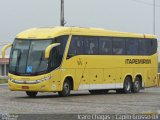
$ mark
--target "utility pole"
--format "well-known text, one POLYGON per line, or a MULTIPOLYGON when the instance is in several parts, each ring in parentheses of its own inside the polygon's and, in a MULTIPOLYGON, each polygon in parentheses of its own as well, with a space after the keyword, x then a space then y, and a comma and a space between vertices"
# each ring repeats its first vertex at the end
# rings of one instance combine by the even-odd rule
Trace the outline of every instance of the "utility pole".
POLYGON ((156 2, 157 1, 153 0, 153 33, 155 36, 156 32, 156 2))
POLYGON ((61 0, 61 9, 60 22, 61 26, 64 26, 65 25, 64 14, 64 0, 61 0))

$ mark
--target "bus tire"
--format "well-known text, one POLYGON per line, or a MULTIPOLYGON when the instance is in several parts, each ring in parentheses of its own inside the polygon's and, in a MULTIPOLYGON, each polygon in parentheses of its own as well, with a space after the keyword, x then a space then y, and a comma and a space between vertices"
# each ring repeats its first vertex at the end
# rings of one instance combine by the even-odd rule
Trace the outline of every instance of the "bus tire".
POLYGON ((71 84, 69 80, 65 80, 65 82, 64 82, 62 91, 59 91, 58 94, 60 97, 66 97, 70 95, 71 88, 71 84))
POLYGON ((132 82, 130 77, 126 77, 124 81, 123 90, 123 92, 127 94, 127 93, 131 93, 132 86, 132 82))
POLYGON ((132 92, 135 93, 139 93, 141 88, 141 82, 139 78, 137 77, 136 77, 134 82, 132 86, 132 92))
POLYGON ((35 98, 38 93, 39 92, 34 92, 26 91, 26 95, 27 93, 28 97, 33 98, 35 98))

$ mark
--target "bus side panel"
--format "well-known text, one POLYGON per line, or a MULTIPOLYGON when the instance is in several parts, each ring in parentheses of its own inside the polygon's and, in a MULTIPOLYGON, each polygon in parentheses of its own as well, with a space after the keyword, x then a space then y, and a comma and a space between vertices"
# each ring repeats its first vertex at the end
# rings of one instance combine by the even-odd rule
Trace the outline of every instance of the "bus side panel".
MULTIPOLYGON (((73 87, 75 86, 75 72, 77 71, 74 69, 73 68, 68 69, 68 68, 62 68, 61 71, 60 75, 61 77, 60 78, 61 78, 61 81, 60 81, 60 89, 59 90, 61 91, 63 87, 64 82, 68 78, 72 78, 73 79, 73 87)), ((73 89, 74 89, 74 88, 73 89)))
POLYGON ((156 86, 157 82, 156 84, 157 80, 156 82, 156 76, 157 72, 156 74, 156 69, 151 69, 153 68, 147 70, 147 75, 146 73, 147 77, 147 82, 145 83, 147 83, 145 87, 151 87, 156 86))
POLYGON ((79 56, 74 56, 70 58, 65 60, 63 63, 63 64, 62 68, 66 70, 68 72, 66 72, 62 74, 62 78, 65 79, 63 78, 68 76, 66 75, 70 75, 74 76, 73 83, 74 81, 74 90, 85 89, 89 89, 90 74, 88 69, 87 68, 86 61, 85 57, 78 55, 79 56), (74 69, 74 75, 71 74, 73 74, 72 70, 74 69))
POLYGON ((92 68, 89 70, 91 74, 90 75, 90 85, 89 89, 93 90, 94 89, 104 89, 108 88, 104 86, 103 79, 103 69, 96 69, 92 68))
POLYGON ((75 84, 76 82, 75 90, 88 90, 90 87, 90 70, 88 69, 83 69, 85 68, 81 69, 76 69, 76 77, 75 84))
POLYGON ((142 87, 144 87, 144 83, 146 83, 146 79, 145 75, 146 77, 145 70, 146 69, 139 67, 135 66, 137 67, 133 68, 133 83, 135 80, 136 76, 141 76, 142 78, 141 82, 142 80, 142 87))
POLYGON ((150 56, 151 62, 152 60, 150 67, 147 71, 147 75, 146 73, 147 77, 147 85, 144 87, 152 87, 157 85, 157 79, 158 65, 158 54, 157 53, 154 55, 150 56))
POLYGON ((104 69, 104 82, 102 83, 110 85, 109 89, 115 89, 116 88, 116 84, 114 83, 116 83, 116 79, 115 76, 116 72, 115 69, 111 68, 107 68, 109 69, 104 69))
POLYGON ((124 81, 127 76, 131 76, 132 78, 132 83, 133 81, 133 68, 131 67, 127 67, 123 68, 119 71, 122 71, 122 81, 124 84, 124 81))
POLYGON ((53 91, 57 91, 61 90, 60 80, 61 82, 60 75, 60 69, 57 69, 51 72, 51 76, 50 83, 52 92, 53 91))
POLYGON ((119 89, 123 88, 123 85, 125 76, 124 72, 125 72, 123 68, 116 68, 115 71, 116 71, 115 76, 115 83, 116 87, 114 88, 119 89))

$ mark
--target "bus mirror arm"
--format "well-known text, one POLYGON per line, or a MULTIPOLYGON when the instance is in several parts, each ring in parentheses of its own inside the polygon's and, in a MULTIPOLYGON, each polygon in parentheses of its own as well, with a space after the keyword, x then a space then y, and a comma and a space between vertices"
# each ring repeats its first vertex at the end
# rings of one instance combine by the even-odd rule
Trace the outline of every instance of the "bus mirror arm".
POLYGON ((67 57, 67 59, 69 59, 75 56, 74 54, 68 54, 67 57))
POLYGON ((2 58, 5 58, 6 50, 10 47, 12 47, 12 44, 9 44, 5 45, 2 49, 2 58))
POLYGON ((61 44, 59 43, 55 43, 50 45, 45 49, 45 58, 48 59, 50 55, 51 50, 55 47, 59 46, 61 44))

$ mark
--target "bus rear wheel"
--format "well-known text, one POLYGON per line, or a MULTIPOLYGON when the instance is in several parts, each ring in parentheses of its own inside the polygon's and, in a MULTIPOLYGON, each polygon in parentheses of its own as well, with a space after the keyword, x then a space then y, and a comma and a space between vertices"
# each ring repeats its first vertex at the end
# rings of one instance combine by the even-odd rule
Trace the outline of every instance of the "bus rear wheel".
POLYGON ((28 97, 33 98, 35 98, 38 93, 39 92, 34 92, 26 91, 26 95, 27 93, 28 97))
POLYGON ((139 93, 141 88, 141 82, 139 78, 137 77, 136 77, 132 87, 132 92, 135 93, 139 93))
POLYGON ((70 81, 69 80, 65 80, 65 82, 64 82, 62 91, 58 92, 59 96, 62 97, 66 97, 70 95, 71 87, 70 81))
POLYGON ((124 85, 123 90, 123 92, 127 94, 127 93, 131 93, 132 86, 132 82, 130 77, 126 77, 124 83, 123 87, 124 85))
POLYGON ((119 94, 124 93, 126 94, 131 93, 132 86, 132 82, 130 77, 126 77, 123 84, 123 89, 117 89, 116 92, 117 93, 119 94))

